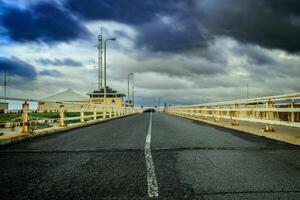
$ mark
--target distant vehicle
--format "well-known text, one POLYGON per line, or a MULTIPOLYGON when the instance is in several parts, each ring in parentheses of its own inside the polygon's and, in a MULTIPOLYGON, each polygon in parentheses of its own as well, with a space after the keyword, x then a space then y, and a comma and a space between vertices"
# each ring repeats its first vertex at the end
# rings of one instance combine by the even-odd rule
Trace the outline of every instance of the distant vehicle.
POLYGON ((150 108, 145 110, 142 112, 145 113, 155 112, 155 109, 154 108, 150 108))

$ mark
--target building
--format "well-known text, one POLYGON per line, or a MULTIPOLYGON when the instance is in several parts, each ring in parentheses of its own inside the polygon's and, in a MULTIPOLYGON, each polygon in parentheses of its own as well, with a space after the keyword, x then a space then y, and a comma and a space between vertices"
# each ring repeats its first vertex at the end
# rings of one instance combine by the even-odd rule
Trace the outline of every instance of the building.
POLYGON ((75 92, 70 89, 69 89, 62 92, 50 96, 40 100, 42 101, 38 103, 38 111, 56 111, 60 109, 59 106, 60 106, 59 102, 64 102, 65 108, 65 110, 69 110, 71 111, 76 110, 80 110, 81 106, 80 104, 84 104, 89 102, 89 98, 86 97, 79 94, 75 92))
POLYGON ((6 102, 0 102, 0 113, 6 113, 8 109, 8 103, 6 102))
MULTIPOLYGON (((64 109, 67 111, 79 111, 83 106, 85 110, 92 110, 96 107, 104 105, 104 88, 99 89, 101 90, 96 90, 91 92, 87 94, 89 98, 85 96, 79 94, 75 92, 70 89, 64 91, 51 96, 45 98, 41 100, 38 104, 38 111, 42 112, 57 111, 60 109, 60 102, 64 102, 64 109)), ((111 88, 107 87, 106 92, 106 105, 113 107, 121 107, 125 104, 123 99, 125 95, 111 88)))
MULTIPOLYGON (((124 100, 125 94, 120 93, 117 91, 109 87, 106 87, 106 104, 110 106, 115 106, 117 107, 124 106, 124 100)), ((86 95, 89 95, 91 103, 102 104, 104 104, 104 88, 99 89, 101 90, 95 90, 91 92, 90 92, 86 95)))

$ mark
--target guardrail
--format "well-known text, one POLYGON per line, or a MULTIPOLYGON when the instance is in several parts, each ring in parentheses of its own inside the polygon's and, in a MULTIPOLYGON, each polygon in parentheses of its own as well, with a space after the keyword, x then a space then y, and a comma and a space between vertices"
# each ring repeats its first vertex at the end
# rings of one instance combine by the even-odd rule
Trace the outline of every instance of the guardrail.
POLYGON ((131 107, 118 106, 106 105, 91 103, 82 103, 66 102, 46 101, 31 99, 0 96, 0 99, 6 100, 19 101, 23 102, 22 107, 21 114, 22 118, 21 122, 16 122, 2 123, 1 125, 3 128, 13 126, 13 127, 20 126, 21 128, 21 133, 26 134, 30 134, 34 131, 31 128, 32 125, 37 124, 51 123, 55 123, 56 126, 61 127, 66 127, 68 126, 67 122, 77 120, 83 124, 89 121, 93 121, 109 119, 129 115, 135 113, 135 110, 131 107), (50 103, 57 104, 59 109, 54 111, 58 114, 58 118, 48 118, 36 120, 31 119, 31 115, 37 112, 31 112, 29 106, 29 102, 37 102, 50 103), (79 113, 79 116, 65 117, 66 111, 64 107, 68 105, 76 105, 80 107, 80 110, 67 111, 67 113, 79 113), (88 115, 85 113, 89 113, 88 115))
POLYGON ((272 125, 278 125, 294 127, 300 127, 300 93, 294 93, 292 94, 266 97, 231 101, 201 104, 193 105, 170 107, 166 108, 165 112, 171 114, 189 118, 204 118, 202 119, 212 118, 216 121, 219 121, 221 119, 230 119, 233 126, 239 125, 239 121, 256 122, 265 124, 264 131, 274 131, 272 125))

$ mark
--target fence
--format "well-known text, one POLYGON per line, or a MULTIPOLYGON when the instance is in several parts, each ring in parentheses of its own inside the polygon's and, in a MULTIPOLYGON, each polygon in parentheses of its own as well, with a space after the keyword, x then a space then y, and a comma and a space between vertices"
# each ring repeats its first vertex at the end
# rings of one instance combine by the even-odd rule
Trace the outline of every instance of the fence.
POLYGON ((294 127, 300 127, 300 92, 291 94, 258 98, 241 100, 212 103, 211 103, 183 106, 169 107, 165 109, 165 112, 176 115, 189 118, 197 118, 202 119, 212 118, 216 121, 219 121, 221 119, 230 119, 232 125, 237 126, 240 121, 256 122, 265 124, 264 131, 273 131, 272 125, 278 125, 294 127))
POLYGON ((64 127, 69 126, 67 125, 76 121, 83 124, 89 121, 93 121, 109 119, 129 115, 135 113, 134 109, 131 107, 117 106, 109 105, 105 105, 90 103, 81 103, 67 102, 63 102, 45 101, 48 103, 52 103, 57 104, 59 109, 51 113, 57 113, 57 117, 48 118, 36 120, 31 118, 36 112, 32 111, 29 106, 29 102, 46 102, 41 100, 19 98, 11 97, 1 97, 0 95, 0 99, 16 101, 22 101, 21 119, 22 118, 21 122, 8 123, 4 123, 0 124, 1 128, 12 127, 20 126, 22 134, 28 134, 32 133, 31 126, 38 124, 43 124, 52 123, 59 127, 64 127), (65 106, 76 105, 76 107, 81 108, 78 110, 73 110, 71 111, 65 110, 65 106), (66 117, 66 114, 71 114, 78 114, 78 116, 66 117))

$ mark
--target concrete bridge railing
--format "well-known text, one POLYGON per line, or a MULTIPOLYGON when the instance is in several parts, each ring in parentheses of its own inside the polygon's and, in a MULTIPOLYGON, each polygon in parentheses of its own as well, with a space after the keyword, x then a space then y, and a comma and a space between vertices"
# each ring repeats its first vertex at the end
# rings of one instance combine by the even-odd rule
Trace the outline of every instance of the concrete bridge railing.
POLYGON ((214 119, 215 121, 219 121, 219 119, 230 119, 233 126, 238 126, 240 121, 256 122, 265 124, 264 131, 273 131, 272 125, 279 125, 293 127, 300 127, 300 92, 291 94, 258 98, 231 101, 211 103, 193 105, 169 107, 165 109, 165 112, 171 114, 189 118, 201 118, 205 119, 209 117, 214 119))

